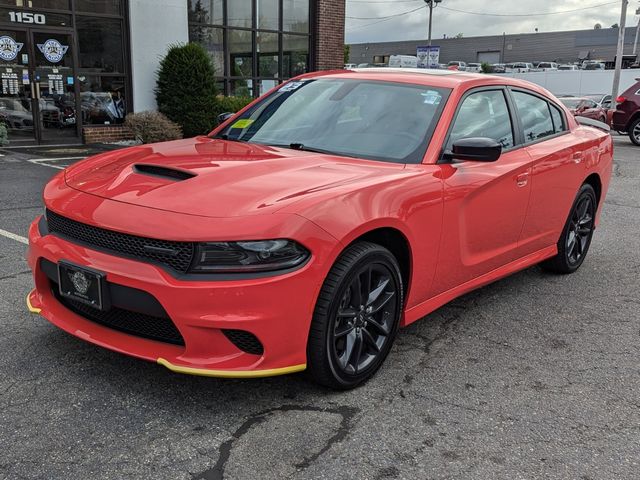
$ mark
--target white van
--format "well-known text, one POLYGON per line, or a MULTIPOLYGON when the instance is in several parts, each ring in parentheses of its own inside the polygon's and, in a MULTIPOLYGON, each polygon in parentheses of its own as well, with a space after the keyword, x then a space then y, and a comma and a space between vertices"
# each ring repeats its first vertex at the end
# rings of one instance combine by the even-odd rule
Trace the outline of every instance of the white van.
POLYGON ((395 68, 418 68, 418 59, 416 56, 404 55, 390 55, 388 66, 395 68))

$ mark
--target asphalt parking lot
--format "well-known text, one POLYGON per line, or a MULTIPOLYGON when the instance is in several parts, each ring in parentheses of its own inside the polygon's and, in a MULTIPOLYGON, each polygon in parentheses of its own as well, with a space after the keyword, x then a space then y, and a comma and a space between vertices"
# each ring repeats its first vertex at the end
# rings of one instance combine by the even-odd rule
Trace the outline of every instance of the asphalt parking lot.
POLYGON ((87 154, 73 149, 42 157, 36 152, 6 153, 0 159, 0 466, 0 479, 269 479, 273 478, 434 479, 638 479, 640 468, 640 152, 626 137, 616 137, 616 167, 600 226, 585 265, 573 276, 552 276, 535 267, 463 297, 402 331, 386 364, 373 380, 353 392, 335 393, 313 385, 303 374, 259 380, 224 380, 176 375, 161 367, 106 351, 70 336, 25 309, 25 297, 33 285, 24 257, 26 246, 22 241, 31 220, 42 211, 40 195, 44 183, 60 168, 87 154))

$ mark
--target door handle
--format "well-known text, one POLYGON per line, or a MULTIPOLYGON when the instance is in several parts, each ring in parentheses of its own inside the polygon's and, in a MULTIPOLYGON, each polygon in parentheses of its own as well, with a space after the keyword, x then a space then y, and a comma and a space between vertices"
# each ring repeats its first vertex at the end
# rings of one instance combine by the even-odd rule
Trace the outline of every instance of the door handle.
POLYGON ((519 174, 516 178, 516 182, 518 187, 524 187, 528 184, 529 174, 528 172, 527 172, 519 174))

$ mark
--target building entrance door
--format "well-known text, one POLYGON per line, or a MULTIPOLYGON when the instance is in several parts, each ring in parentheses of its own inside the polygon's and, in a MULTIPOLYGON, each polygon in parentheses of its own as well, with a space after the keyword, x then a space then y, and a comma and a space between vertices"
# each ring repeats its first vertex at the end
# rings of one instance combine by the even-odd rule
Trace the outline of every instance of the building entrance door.
POLYGON ((41 144, 57 144, 80 143, 77 121, 78 111, 73 33, 56 30, 33 29, 0 29, 0 120, 7 128, 10 146, 41 144))

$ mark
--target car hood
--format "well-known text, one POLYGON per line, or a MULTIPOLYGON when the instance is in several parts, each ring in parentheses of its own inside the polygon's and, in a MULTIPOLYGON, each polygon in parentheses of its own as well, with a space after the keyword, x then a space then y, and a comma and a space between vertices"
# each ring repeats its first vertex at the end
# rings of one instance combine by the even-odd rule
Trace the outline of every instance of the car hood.
POLYGON ((68 187, 99 197, 140 206, 187 214, 211 217, 229 217, 272 213, 310 196, 322 197, 338 189, 352 190, 361 184, 368 185, 401 173, 405 165, 355 159, 351 158, 200 137, 190 139, 135 147, 99 155, 69 167, 65 172, 65 181, 68 187))

